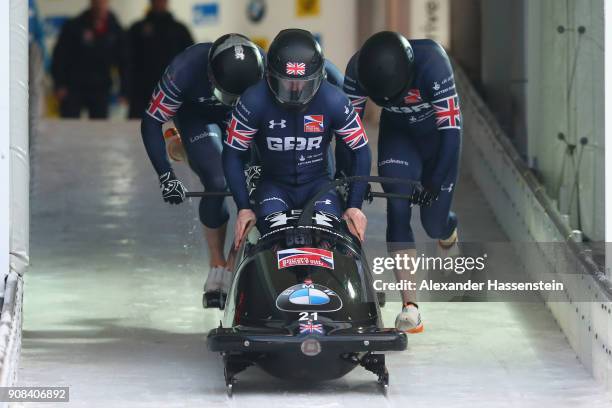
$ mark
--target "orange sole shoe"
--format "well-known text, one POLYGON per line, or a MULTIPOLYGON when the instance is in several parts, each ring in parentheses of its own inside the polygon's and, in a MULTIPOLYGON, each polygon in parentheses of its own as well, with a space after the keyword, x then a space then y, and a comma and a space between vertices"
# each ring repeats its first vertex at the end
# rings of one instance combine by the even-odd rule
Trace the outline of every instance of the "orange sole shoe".
POLYGON ((422 333, 424 330, 424 326, 425 325, 421 324, 415 328, 405 331, 405 333, 411 334, 415 334, 422 333))
POLYGON ((458 235, 456 227, 450 237, 445 240, 438 240, 438 245, 444 250, 448 250, 454 246, 458 241, 458 235))

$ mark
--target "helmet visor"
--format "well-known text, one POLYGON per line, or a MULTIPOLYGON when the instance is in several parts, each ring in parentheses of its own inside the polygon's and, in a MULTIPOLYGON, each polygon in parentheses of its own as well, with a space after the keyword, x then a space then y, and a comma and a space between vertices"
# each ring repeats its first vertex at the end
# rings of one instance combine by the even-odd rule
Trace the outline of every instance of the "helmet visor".
POLYGON ((267 78, 269 86, 278 101, 284 104, 295 105, 306 105, 315 96, 323 80, 323 75, 313 75, 309 78, 291 79, 277 75, 273 72, 268 72, 267 78))

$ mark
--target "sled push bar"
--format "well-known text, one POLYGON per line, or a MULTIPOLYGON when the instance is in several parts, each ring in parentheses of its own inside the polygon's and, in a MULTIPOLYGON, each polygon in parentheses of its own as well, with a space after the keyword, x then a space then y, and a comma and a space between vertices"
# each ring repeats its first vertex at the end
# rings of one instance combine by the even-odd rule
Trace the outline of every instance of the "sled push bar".
MULTIPOLYGON (((393 184, 402 184, 412 186, 419 191, 422 187, 420 183, 414 180, 374 176, 351 176, 336 179, 327 184, 316 193, 304 207, 301 215, 298 221, 298 226, 303 227, 307 227, 311 225, 315 205, 317 201, 329 191, 343 185, 347 187, 351 183, 357 182, 393 184)), ((364 200, 370 202, 375 198, 388 198, 404 199, 408 200, 412 203, 414 198, 414 194, 405 194, 378 192, 371 191, 369 185, 364 200)))
MULTIPOLYGON (((387 193, 371 191, 368 191, 365 198, 365 201, 370 201, 374 198, 390 198, 409 199, 412 197, 409 195, 393 193, 387 193)), ((230 197, 233 195, 229 192, 187 192, 186 195, 187 198, 207 198, 226 197, 230 197)))
MULTIPOLYGON (((409 195, 393 193, 385 193, 381 192, 369 191, 366 195, 365 201, 370 201, 374 198, 392 198, 409 199, 412 197, 409 195)), ((233 195, 229 192, 187 192, 186 195, 187 198, 207 198, 226 197, 230 197, 233 195)))
POLYGON ((186 195, 187 198, 205 198, 224 197, 230 197, 233 195, 229 192, 225 192, 221 191, 222 192, 187 192, 186 195))
MULTIPOLYGON (((311 225, 315 203, 324 195, 329 191, 343 185, 348 187, 349 184, 355 182, 368 182, 391 184, 402 184, 412 186, 418 190, 422 187, 419 182, 411 180, 376 176, 353 176, 349 177, 343 177, 332 181, 327 184, 317 192, 304 207, 298 222, 298 226, 307 226, 311 225)), ((408 194, 390 193, 371 191, 369 185, 364 200, 370 202, 375 198, 398 199, 402 199, 409 200, 412 204, 413 194, 408 194)), ((219 192, 186 192, 186 198, 204 198, 227 197, 231 197, 232 193, 225 191, 219 192)))

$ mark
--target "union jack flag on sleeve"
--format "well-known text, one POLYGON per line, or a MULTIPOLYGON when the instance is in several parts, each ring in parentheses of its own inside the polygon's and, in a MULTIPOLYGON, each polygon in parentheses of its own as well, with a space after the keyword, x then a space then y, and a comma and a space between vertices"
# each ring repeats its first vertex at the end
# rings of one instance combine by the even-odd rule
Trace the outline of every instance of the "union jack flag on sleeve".
POLYGON ((176 113, 182 104, 177 95, 171 91, 165 90, 161 83, 156 86, 156 87, 151 98, 149 105, 146 111, 147 114, 156 120, 162 123, 166 123, 176 115, 176 113))
POLYGON ((236 118, 235 114, 233 114, 227 129, 225 141, 225 144, 239 151, 245 151, 249 148, 254 136, 258 130, 248 126, 236 118))
POLYGON ((356 150, 368 144, 368 139, 364 128, 360 118, 354 111, 349 117, 347 124, 342 128, 338 130, 335 130, 335 132, 344 142, 347 146, 353 150, 356 150))
POLYGON ((347 94, 348 97, 355 110, 358 114, 359 116, 363 116, 363 114, 367 101, 367 97, 365 96, 347 94))
POLYGON ((458 95, 456 93, 455 95, 432 102, 436 117, 436 122, 438 129, 461 129, 462 118, 460 108, 458 95))
POLYGON ((347 73, 344 80, 343 89, 345 93, 348 97, 356 112, 357 112, 362 119, 367 101, 367 97, 364 92, 359 85, 356 79, 353 79, 352 75, 354 74, 354 59, 352 59, 347 68, 347 73))

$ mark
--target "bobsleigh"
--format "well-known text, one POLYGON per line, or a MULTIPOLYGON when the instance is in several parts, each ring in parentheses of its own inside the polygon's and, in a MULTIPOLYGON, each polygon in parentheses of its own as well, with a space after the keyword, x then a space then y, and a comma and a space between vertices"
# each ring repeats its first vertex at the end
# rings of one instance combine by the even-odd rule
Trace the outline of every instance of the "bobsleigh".
MULTIPOLYGON (((405 350, 407 346, 406 334, 395 329, 385 329, 382 322, 379 297, 373 288, 369 265, 359 242, 349 231, 344 221, 331 214, 313 211, 314 203, 322 194, 317 194, 304 209, 273 214, 258 222, 257 229, 253 229, 241 247, 232 285, 226 299, 224 315, 219 327, 210 331, 207 340, 209 350, 221 353, 224 364, 225 383, 230 396, 236 380, 236 375, 254 364, 273 376, 286 380, 321 381, 340 378, 359 366, 375 374, 385 394, 389 385, 389 376, 383 352, 405 350)), ((385 193, 373 193, 381 197, 385 193)))

